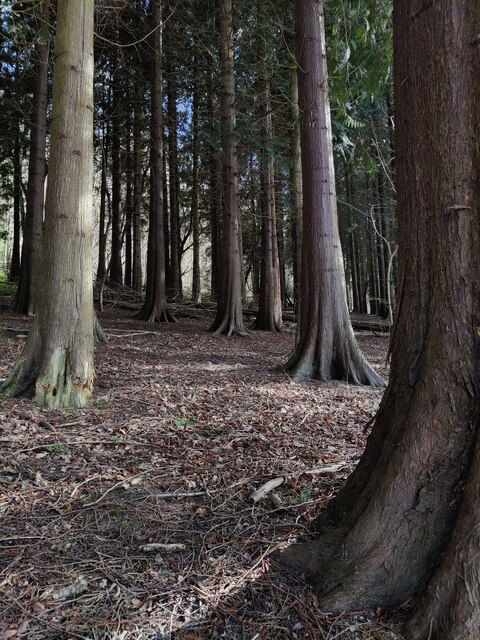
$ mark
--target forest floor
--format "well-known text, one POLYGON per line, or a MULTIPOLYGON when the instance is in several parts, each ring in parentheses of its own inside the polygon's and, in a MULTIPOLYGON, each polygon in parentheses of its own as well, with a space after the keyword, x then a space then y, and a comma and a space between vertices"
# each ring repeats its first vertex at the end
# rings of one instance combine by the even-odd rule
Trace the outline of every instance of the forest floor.
MULTIPOLYGON (((400 640, 397 623, 403 612, 363 612, 331 616, 319 612, 315 595, 305 584, 273 564, 268 556, 277 548, 310 535, 310 525, 358 461, 365 443, 365 426, 376 410, 382 391, 336 383, 295 384, 275 366, 284 363, 294 341, 291 327, 277 335, 257 333, 251 338, 215 337, 205 331, 212 319, 207 313, 169 325, 148 325, 132 319, 131 313, 114 310, 100 316, 110 342, 96 347, 96 376, 94 396, 84 410, 43 410, 27 400, 0 400, 0 639, 183 640, 217 639, 248 640, 400 640), (253 503, 252 493, 270 479, 281 477, 285 482, 262 501, 253 503)), ((7 313, 0 315, 0 378, 6 377, 23 345, 30 320, 7 313)), ((362 350, 384 376, 388 336, 363 331, 357 334, 362 350)))

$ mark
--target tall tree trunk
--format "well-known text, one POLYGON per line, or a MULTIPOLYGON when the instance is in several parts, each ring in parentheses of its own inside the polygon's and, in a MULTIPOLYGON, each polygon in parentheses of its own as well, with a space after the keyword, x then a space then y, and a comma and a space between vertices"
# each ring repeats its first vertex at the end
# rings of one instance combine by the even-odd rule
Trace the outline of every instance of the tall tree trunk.
POLYGON ((132 168, 131 128, 129 121, 126 133, 127 139, 125 153, 126 165, 125 174, 126 189, 125 202, 125 269, 124 282, 126 287, 132 288, 133 268, 133 249, 132 245, 133 233, 133 187, 132 183, 133 179, 132 168))
POLYGON ((353 333, 348 310, 342 254, 338 230, 330 112, 328 93, 323 8, 320 0, 295 0, 297 54, 299 81, 299 106, 302 114, 301 125, 301 144, 303 195, 303 216, 302 269, 299 338, 292 356, 286 365, 286 370, 297 380, 316 378, 323 380, 340 379, 356 384, 383 385, 383 381, 371 368, 361 353, 353 333))
POLYGON ((168 140, 168 165, 170 212, 170 280, 167 293, 169 298, 177 299, 182 297, 181 258, 180 233, 180 190, 178 148, 178 127, 176 73, 175 68, 170 64, 167 80, 167 110, 168 140))
POLYGON ((258 195, 257 172, 254 166, 254 154, 252 153, 249 162, 250 186, 250 211, 252 235, 251 240, 251 244, 252 248, 251 252, 252 276, 252 291, 254 300, 258 303, 260 292, 261 250, 258 249, 259 243, 259 236, 261 237, 261 231, 259 235, 259 227, 258 221, 259 213, 257 203, 259 199, 258 195))
POLYGON ((194 61, 193 107, 192 120, 192 182, 191 207, 193 238, 193 261, 192 284, 192 299, 196 304, 201 302, 200 256, 200 230, 199 207, 199 97, 198 77, 199 77, 197 57, 195 55, 194 61))
POLYGON ((464 0, 446 0, 420 5, 414 0, 394 2, 394 52, 396 123, 396 182, 398 199, 400 302, 393 333, 391 378, 359 466, 319 523, 322 533, 319 539, 287 550, 285 559, 307 574, 319 593, 322 608, 330 610, 358 610, 394 606, 414 597, 418 607, 405 636, 412 640, 469 640, 480 636, 479 548, 480 400, 480 340, 477 321, 480 316, 479 258, 480 252, 480 110, 479 60, 480 4, 464 0), (429 586, 420 598, 416 595, 430 578, 429 586))
POLYGON ((220 45, 222 76, 221 112, 222 124, 223 199, 222 267, 221 280, 218 297, 216 317, 210 330, 216 334, 233 335, 248 335, 243 323, 242 308, 242 259, 240 251, 240 224, 238 204, 237 152, 235 137, 235 94, 233 26, 232 17, 232 0, 219 0, 220 45))
POLYGON ((270 84, 266 76, 266 69, 264 69, 264 77, 261 82, 263 90, 260 97, 261 105, 261 115, 263 122, 263 127, 260 174, 261 197, 261 264, 259 302, 258 313, 252 328, 256 330, 279 331, 282 323, 282 307, 279 260, 276 227, 274 159, 272 145, 272 122, 270 84))
POLYGON ((163 151, 162 105, 163 101, 162 80, 162 7, 161 0, 151 0, 151 10, 153 14, 155 29, 152 35, 153 43, 153 77, 151 97, 152 102, 151 115, 151 131, 150 212, 147 263, 147 278, 145 302, 137 317, 148 322, 168 322, 174 320, 167 307, 165 281, 165 267, 163 209, 163 165, 162 161, 163 151))
POLYGON ((110 273, 109 280, 112 285, 118 286, 123 284, 122 245, 122 226, 121 203, 121 133, 123 125, 122 118, 122 92, 120 79, 119 56, 114 47, 113 66, 113 95, 112 142, 111 152, 112 160, 112 232, 111 255, 110 273))
POLYGON ((377 172, 377 207, 375 225, 378 270, 379 278, 379 315, 383 318, 387 318, 388 311, 387 270, 387 261, 385 256, 386 252, 385 245, 385 196, 384 177, 380 166, 377 172))
MULTIPOLYGON (((108 122, 103 126, 102 154, 101 181, 100 192, 99 229, 98 254, 98 262, 96 276, 96 286, 100 293, 100 301, 101 299, 102 291, 106 277, 106 256, 107 240, 109 224, 107 213, 108 187, 107 182, 107 172, 109 145, 108 122)), ((103 305, 100 303, 100 310, 103 305)))
POLYGON ((135 94, 133 136, 134 137, 133 144, 134 181, 133 188, 133 289, 138 292, 142 292, 142 222, 141 218, 142 208, 142 145, 143 110, 142 106, 143 96, 143 85, 141 81, 137 80, 135 94))
POLYGON ((44 245, 42 260, 42 293, 39 297, 35 317, 24 352, 15 365, 11 375, 2 385, 2 392, 9 396, 34 395, 38 403, 49 407, 66 406, 83 406, 91 394, 93 382, 93 307, 92 270, 93 80, 93 0, 58 0, 52 109, 51 144, 45 211, 44 245))
POLYGON ((290 92, 291 114, 294 125, 292 131, 291 152, 290 175, 292 190, 292 202, 293 206, 292 221, 293 270, 294 290, 294 301, 298 307, 300 295, 301 269, 301 248, 303 208, 302 173, 301 156, 300 114, 298 103, 298 79, 297 70, 295 69, 291 72, 290 92))
POLYGON ((9 279, 14 282, 18 281, 20 273, 20 243, 21 221, 22 189, 21 180, 22 176, 21 153, 21 149, 20 112, 17 112, 15 120, 12 164, 13 162, 13 240, 9 279))
POLYGON ((24 239, 22 247, 20 278, 16 294, 12 306, 12 311, 23 314, 33 315, 35 311, 35 299, 39 289, 39 283, 43 230, 44 190, 46 163, 46 140, 48 93, 48 68, 50 29, 49 19, 50 15, 48 2, 42 1, 35 10, 38 20, 39 38, 35 48, 35 80, 33 92, 33 106, 31 118, 31 126, 25 224, 24 229, 24 239))

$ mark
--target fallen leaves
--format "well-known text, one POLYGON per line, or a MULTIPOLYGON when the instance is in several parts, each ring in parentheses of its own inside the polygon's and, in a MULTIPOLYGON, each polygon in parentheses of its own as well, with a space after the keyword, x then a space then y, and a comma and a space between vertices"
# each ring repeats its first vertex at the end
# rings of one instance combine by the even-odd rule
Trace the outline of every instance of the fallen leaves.
MULTIPOLYGON (((364 634, 375 629, 387 640, 400 637, 378 620, 362 624, 362 636, 346 634, 352 620, 332 619, 318 611, 312 592, 287 575, 274 572, 268 561, 273 548, 308 534, 311 523, 349 473, 364 446, 363 426, 371 417, 382 395, 379 390, 357 388, 337 383, 297 385, 274 367, 284 361, 292 342, 292 334, 256 334, 253 341, 215 337, 205 331, 209 317, 146 328, 126 314, 101 319, 113 340, 96 348, 96 394, 86 409, 43 411, 27 400, 3 400, 0 405, 0 562, 4 581, 0 593, 0 634, 0 639, 23 635, 31 640, 50 640, 65 631, 65 637, 111 637, 143 640, 148 637, 174 638, 258 637, 275 639, 344 637, 373 638, 364 634), (31 616, 26 632, 21 629, 26 616, 31 616), (259 490, 265 499, 252 500, 259 490)), ((23 344, 12 334, 1 334, 4 356, 0 366, 5 376, 23 344)), ((359 337, 378 365, 384 361, 387 337, 359 337)))

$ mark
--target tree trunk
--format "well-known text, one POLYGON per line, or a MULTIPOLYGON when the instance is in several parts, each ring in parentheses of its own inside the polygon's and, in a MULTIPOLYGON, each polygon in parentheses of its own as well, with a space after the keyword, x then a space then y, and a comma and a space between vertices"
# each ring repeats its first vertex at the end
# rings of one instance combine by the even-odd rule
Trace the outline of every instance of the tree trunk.
POLYGON ((198 64, 197 58, 195 55, 194 60, 193 110, 192 119, 192 182, 191 207, 193 238, 193 262, 192 285, 192 301, 196 303, 201 303, 200 255, 200 230, 199 207, 199 109, 198 64))
POLYGON ((287 550, 285 560, 307 574, 319 593, 321 608, 338 611, 396 606, 415 596, 418 605, 407 632, 409 640, 465 640, 480 637, 480 610, 478 536, 480 449, 479 430, 480 398, 480 342, 478 326, 480 311, 479 261, 480 249, 480 139, 480 61, 479 50, 480 5, 466 0, 446 0, 420 5, 414 0, 394 2, 394 52, 396 123, 396 182, 398 199, 400 303, 393 330, 391 378, 363 457, 340 494, 318 523, 323 534, 316 540, 287 550), (429 579, 430 584, 419 599, 417 595, 429 579))
POLYGON ((110 273, 109 279, 111 284, 115 286, 123 285, 122 247, 122 227, 121 204, 121 133, 123 125, 122 118, 122 93, 120 81, 119 61, 119 57, 114 46, 113 67, 113 106, 112 129, 112 144, 111 148, 112 162, 112 230, 111 256, 110 273))
POLYGON ((39 281, 43 231, 44 190, 46 163, 46 140, 48 93, 48 69, 50 26, 49 21, 50 15, 48 2, 41 2, 35 10, 38 17, 39 27, 39 37, 35 50, 35 80, 33 92, 33 106, 32 110, 27 191, 26 214, 24 229, 24 239, 22 247, 20 276, 17 290, 11 310, 17 313, 32 315, 35 313, 35 299, 40 286, 39 281))
POLYGON ((100 194, 99 227, 98 254, 98 262, 96 276, 96 284, 97 288, 100 292, 100 301, 101 299, 101 292, 105 282, 107 270, 106 265, 106 253, 109 224, 107 217, 107 204, 108 196, 107 173, 109 144, 108 123, 103 126, 102 155, 101 179, 100 194))
POLYGON ((18 281, 20 273, 20 242, 21 220, 22 188, 21 182, 22 174, 21 158, 20 121, 20 113, 16 113, 14 135, 13 148, 13 156, 12 160, 13 166, 13 239, 12 252, 9 277, 10 281, 14 282, 18 281))
POLYGON ((162 9, 161 0, 151 0, 151 9, 153 14, 155 29, 152 35, 153 41, 153 79, 151 97, 152 102, 151 115, 151 157, 150 212, 147 263, 147 280, 145 302, 137 317, 148 322, 169 322, 173 320, 166 303, 164 237, 163 214, 163 142, 162 109, 163 96, 162 85, 162 9))
POLYGON ((292 200, 293 206, 292 229, 293 263, 294 299, 295 305, 299 305, 300 293, 301 271, 301 249, 303 206, 302 177, 301 154, 300 117, 298 102, 298 80, 297 71, 295 68, 291 74, 290 92, 291 110, 291 114, 294 125, 292 131, 290 175, 292 188, 292 200))
POLYGON ((240 223, 238 205, 238 197, 237 154, 235 136, 235 99, 234 52, 232 13, 232 0, 219 0, 220 43, 223 91, 221 97, 223 177, 223 222, 222 245, 222 279, 219 290, 216 317, 210 330, 217 334, 244 336, 248 334, 243 324, 242 307, 242 260, 240 250, 240 223))
POLYGON ((365 360, 355 340, 348 310, 342 254, 338 230, 330 112, 328 95, 323 9, 320 0, 297 0, 295 4, 296 12, 296 32, 299 84, 299 105, 301 113, 301 144, 303 195, 303 219, 302 270, 299 333, 299 339, 292 356, 286 365, 286 370, 297 380, 316 378, 323 380, 340 379, 356 384, 384 385, 382 381, 365 360))
POLYGON ((168 165, 170 212, 170 280, 167 293, 170 299, 182 299, 181 259, 180 232, 180 190, 178 150, 178 126, 177 103, 177 91, 174 65, 169 67, 167 81, 167 113, 168 137, 168 165))
POLYGON ((142 140, 143 112, 142 106, 143 94, 143 84, 137 79, 135 97, 133 135, 134 136, 133 145, 134 180, 133 189, 133 278, 133 289, 138 292, 142 292, 142 226, 141 222, 142 204, 142 140))
POLYGON ((93 0, 58 0, 52 111, 51 146, 45 212, 44 246, 42 261, 42 293, 39 297, 36 313, 24 352, 15 365, 10 377, 2 384, 2 392, 9 396, 34 395, 38 403, 49 407, 66 406, 83 406, 91 394, 93 382, 93 336, 92 243, 93 108, 93 0))
POLYGON ((129 120, 126 132, 125 167, 125 181, 126 185, 125 204, 125 228, 124 232, 125 240, 125 266, 124 283, 126 287, 132 288, 133 268, 133 249, 132 245, 133 233, 133 187, 132 182, 133 178, 132 171, 132 159, 131 136, 131 126, 129 120))
POLYGON ((261 269, 258 313, 252 328, 256 330, 279 331, 282 323, 282 307, 278 247, 277 243, 276 224, 274 164, 272 144, 272 120, 270 87, 265 68, 261 84, 264 91, 260 94, 261 110, 261 115, 263 122, 263 127, 260 174, 261 196, 261 269))

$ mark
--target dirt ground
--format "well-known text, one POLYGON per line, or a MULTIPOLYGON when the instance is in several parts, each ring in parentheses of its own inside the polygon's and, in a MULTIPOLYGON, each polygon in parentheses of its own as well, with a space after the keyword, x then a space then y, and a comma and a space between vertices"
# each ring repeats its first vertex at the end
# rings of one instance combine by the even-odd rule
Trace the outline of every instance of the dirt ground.
MULTIPOLYGON (((250 338, 217 338, 206 332, 211 318, 206 312, 171 325, 150 325, 134 320, 130 312, 113 310, 100 317, 110 342, 96 347, 96 376, 94 397, 84 410, 43 410, 26 400, 0 399, 0 638, 123 640, 278 639, 347 640, 400 640, 397 624, 403 612, 360 612, 336 616, 320 613, 314 593, 299 580, 273 565, 268 556, 277 548, 309 535, 310 523, 336 491, 356 463, 365 444, 364 427, 377 408, 382 391, 336 383, 294 384, 277 366, 283 364, 294 340, 291 326, 278 335, 259 333, 250 338), (255 504, 251 494, 268 480, 282 478, 284 484, 255 504)), ((0 317, 0 378, 6 377, 23 345, 30 320, 4 312, 0 317)), ((386 334, 358 333, 360 345, 376 368, 386 375, 385 358, 388 341, 386 334)))

